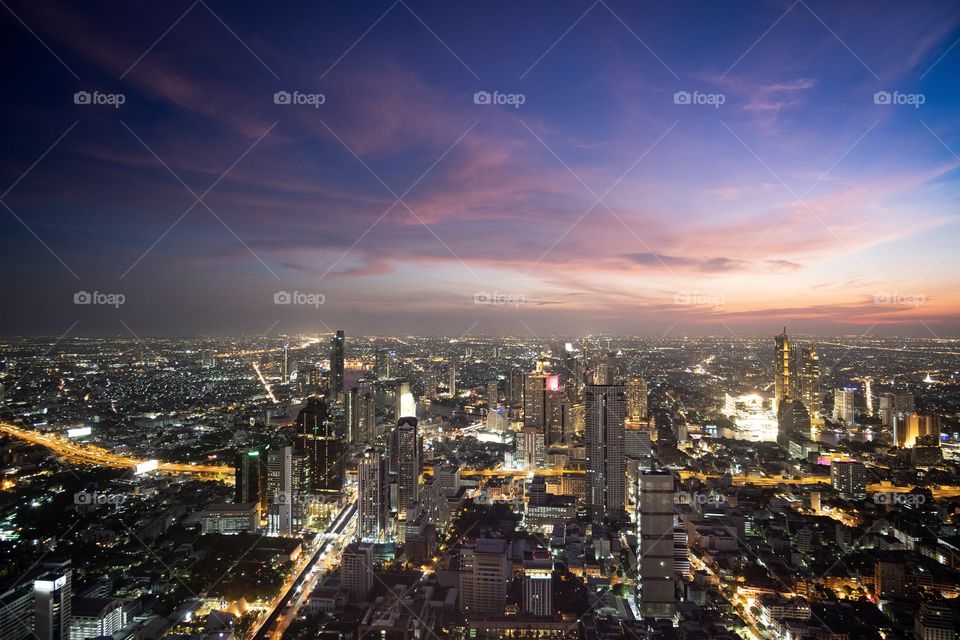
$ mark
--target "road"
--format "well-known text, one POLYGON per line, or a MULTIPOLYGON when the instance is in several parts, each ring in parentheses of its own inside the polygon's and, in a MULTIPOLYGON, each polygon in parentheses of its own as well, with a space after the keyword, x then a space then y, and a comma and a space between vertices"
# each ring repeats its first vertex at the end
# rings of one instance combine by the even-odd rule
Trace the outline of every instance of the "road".
POLYGON ((350 526, 354 523, 357 512, 357 502, 354 500, 342 509, 323 533, 323 539, 319 544, 310 559, 303 567, 298 575, 289 585, 285 592, 274 601, 273 608, 253 634, 253 640, 278 640, 289 625, 296 617, 300 607, 305 601, 324 572, 320 569, 313 571, 317 564, 325 555, 327 551, 336 547, 338 543, 344 543, 350 532, 350 526))
MULTIPOLYGON (((116 454, 100 447, 92 445, 83 445, 60 436, 44 434, 8 423, 0 422, 0 432, 47 448, 64 459, 81 463, 124 469, 134 469, 140 464, 147 461, 116 454)), ((188 474, 220 478, 231 478, 235 475, 233 467, 215 465, 198 465, 178 463, 159 462, 157 471, 161 473, 178 474, 188 474)))

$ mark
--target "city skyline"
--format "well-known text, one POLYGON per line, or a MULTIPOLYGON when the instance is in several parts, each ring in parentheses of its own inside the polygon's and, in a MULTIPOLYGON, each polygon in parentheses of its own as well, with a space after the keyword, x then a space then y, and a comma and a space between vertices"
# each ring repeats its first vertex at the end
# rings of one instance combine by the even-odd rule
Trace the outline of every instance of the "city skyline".
POLYGON ((356 335, 489 335, 766 335, 786 322, 797 334, 951 336, 960 335, 956 209, 960 140, 957 117, 960 12, 947 2, 826 4, 783 1, 735 7, 706 4, 559 3, 549 12, 499 5, 389 3, 268 10, 200 2, 142 12, 118 3, 78 9, 63 3, 10 3, 0 18, 21 64, 11 66, 4 112, 2 251, 7 296, 18 309, 0 322, 1 335, 241 335, 310 333, 343 326, 356 335), (93 304, 73 303, 84 292, 93 304))

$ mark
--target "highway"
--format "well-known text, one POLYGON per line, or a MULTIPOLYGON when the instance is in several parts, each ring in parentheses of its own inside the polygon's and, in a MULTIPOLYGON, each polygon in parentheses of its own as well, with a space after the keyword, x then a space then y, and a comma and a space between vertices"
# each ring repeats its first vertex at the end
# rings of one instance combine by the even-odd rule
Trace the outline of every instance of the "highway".
MULTIPOLYGON (((67 460, 81 463, 121 469, 136 469, 137 465, 147 461, 116 454, 95 445, 83 445, 60 436, 44 434, 8 423, 0 422, 0 432, 47 448, 67 460)), ((220 465, 199 465, 164 462, 159 462, 157 472, 173 474, 187 474, 228 479, 234 477, 234 468, 220 465)))
POLYGON ((279 640, 287 627, 295 618, 300 607, 305 601, 324 572, 319 568, 315 571, 318 561, 325 558, 326 552, 346 540, 345 533, 349 533, 349 526, 354 523, 357 512, 357 503, 355 499, 342 509, 322 534, 323 538, 311 557, 294 580, 290 583, 286 591, 274 601, 273 608, 252 635, 253 640, 279 640))

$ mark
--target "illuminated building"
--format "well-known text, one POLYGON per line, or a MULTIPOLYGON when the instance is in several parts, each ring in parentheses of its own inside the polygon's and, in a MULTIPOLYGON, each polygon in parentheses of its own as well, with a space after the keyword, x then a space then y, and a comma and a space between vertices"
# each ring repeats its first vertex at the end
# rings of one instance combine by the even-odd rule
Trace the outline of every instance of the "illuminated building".
POLYGON ((293 448, 289 446, 283 446, 269 450, 267 463, 268 489, 268 532, 272 535, 289 536, 293 529, 293 448))
POLYGON ((409 382, 404 380, 398 382, 396 390, 394 415, 397 420, 406 417, 416 417, 416 401, 410 390, 410 386, 409 382))
POLYGON ((550 552, 546 550, 526 551, 522 564, 523 572, 523 611, 527 614, 537 616, 549 616, 553 614, 552 598, 553 592, 552 586, 553 578, 553 561, 550 552))
POLYGON ((783 333, 775 336, 776 351, 775 360, 775 376, 774 383, 775 391, 773 409, 775 413, 785 398, 794 396, 794 364, 788 336, 784 327, 783 333))
POLYGON ((626 387, 627 401, 627 420, 634 422, 645 422, 648 414, 648 391, 647 384, 642 378, 635 376, 631 376, 627 381, 626 387))
POLYGON ((498 539, 478 539, 474 542, 461 545, 460 552, 459 588, 461 612, 473 616, 483 615, 496 616, 503 614, 506 601, 507 584, 511 577, 511 564, 508 557, 506 540, 498 539))
POLYGON ((236 457, 235 486, 235 493, 234 502, 239 503, 248 503, 257 502, 261 511, 265 512, 267 508, 267 468, 266 464, 267 452, 267 447, 260 449, 251 449, 239 451, 236 457))
POLYGON ((546 443, 550 445, 567 443, 572 441, 574 436, 573 421, 571 412, 572 406, 565 389, 558 389, 553 391, 549 391, 547 397, 547 428, 546 443))
POLYGON ((914 623, 914 637, 918 640, 955 640, 955 627, 954 610, 950 605, 942 602, 933 602, 927 601, 921 603, 919 611, 914 623))
POLYGON ((805 408, 812 424, 817 425, 821 423, 821 377, 819 357, 814 347, 807 347, 801 350, 800 362, 799 383, 800 390, 799 397, 805 408))
POLYGON ((282 378, 282 382, 285 384, 290 381, 289 354, 289 345, 285 344, 283 348, 282 378))
POLYGON ((531 426, 525 426, 517 436, 517 446, 518 460, 524 469, 538 469, 543 468, 545 460, 544 457, 545 452, 544 433, 539 427, 531 426))
POLYGON ((849 425, 853 424, 855 420, 855 388, 835 388, 834 395, 834 405, 832 417, 834 421, 839 421, 849 425))
POLYGON ((420 452, 420 440, 418 430, 417 419, 413 417, 404 417, 399 420, 393 435, 393 449, 392 454, 397 477, 397 520, 405 520, 407 508, 410 502, 417 501, 419 496, 420 452))
POLYGON ((387 533, 390 496, 387 463, 381 451, 372 448, 367 450, 358 465, 358 511, 357 538, 366 541, 382 541, 387 533))
POLYGON ((928 415, 921 415, 912 413, 906 416, 906 427, 903 441, 901 446, 910 447, 914 447, 920 437, 933 435, 939 440, 940 432, 940 421, 938 416, 928 415))
POLYGON ((778 423, 776 413, 769 408, 769 403, 757 393, 737 396, 725 395, 725 402, 721 413, 736 423, 736 438, 753 441, 776 441, 778 433, 778 423))
POLYGON ((548 397, 551 392, 559 391, 559 376, 546 374, 538 364, 537 370, 526 375, 524 379, 523 390, 523 406, 524 424, 528 426, 536 426, 546 433, 548 418, 548 397))
POLYGON ((839 493, 841 498, 853 500, 865 498, 867 494, 866 490, 867 480, 866 467, 862 463, 854 461, 832 461, 831 466, 831 485, 839 493))
POLYGON ((343 469, 345 446, 344 440, 335 432, 335 424, 328 413, 328 406, 324 400, 319 398, 310 398, 297 417, 297 430, 294 441, 297 452, 305 457, 306 465, 305 474, 307 479, 306 492, 335 493, 341 491, 343 486, 343 469))
POLYGON ((625 471, 624 424, 626 412, 626 396, 625 387, 621 385, 589 385, 585 388, 586 420, 586 472, 588 491, 588 504, 591 515, 598 521, 608 515, 617 515, 625 509, 625 471))
POLYGON ((450 396, 456 396, 456 384, 457 370, 455 362, 451 362, 449 369, 448 388, 450 396))
POLYGON ((344 391, 345 344, 345 336, 344 331, 338 329, 330 341, 330 378, 329 397, 336 400, 344 391))
POLYGON ((72 571, 71 564, 68 560, 61 563, 50 563, 48 571, 34 580, 34 593, 36 609, 35 627, 33 635, 39 640, 70 640, 72 592, 72 571))
POLYGON ((494 409, 499 403, 498 382, 495 378, 487 381, 487 406, 489 410, 494 409))
POLYGON ((671 618, 675 611, 675 599, 674 568, 675 560, 674 537, 674 478, 671 473, 664 471, 641 472, 640 479, 638 521, 639 540, 638 569, 638 602, 642 616, 646 618, 671 618))

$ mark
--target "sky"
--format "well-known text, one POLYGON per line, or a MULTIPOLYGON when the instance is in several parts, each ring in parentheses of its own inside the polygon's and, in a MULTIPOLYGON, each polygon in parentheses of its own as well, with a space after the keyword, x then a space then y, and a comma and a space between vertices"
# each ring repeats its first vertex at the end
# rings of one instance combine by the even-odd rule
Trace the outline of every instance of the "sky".
POLYGON ((510 334, 755 335, 779 332, 950 337, 960 336, 960 82, 960 5, 954 2, 778 0, 736 1, 439 1, 231 3, 217 0, 93 2, 3 0, 0 23, 6 48, 0 163, 0 263, 4 301, 0 335, 258 335, 343 330, 356 334, 510 334))

